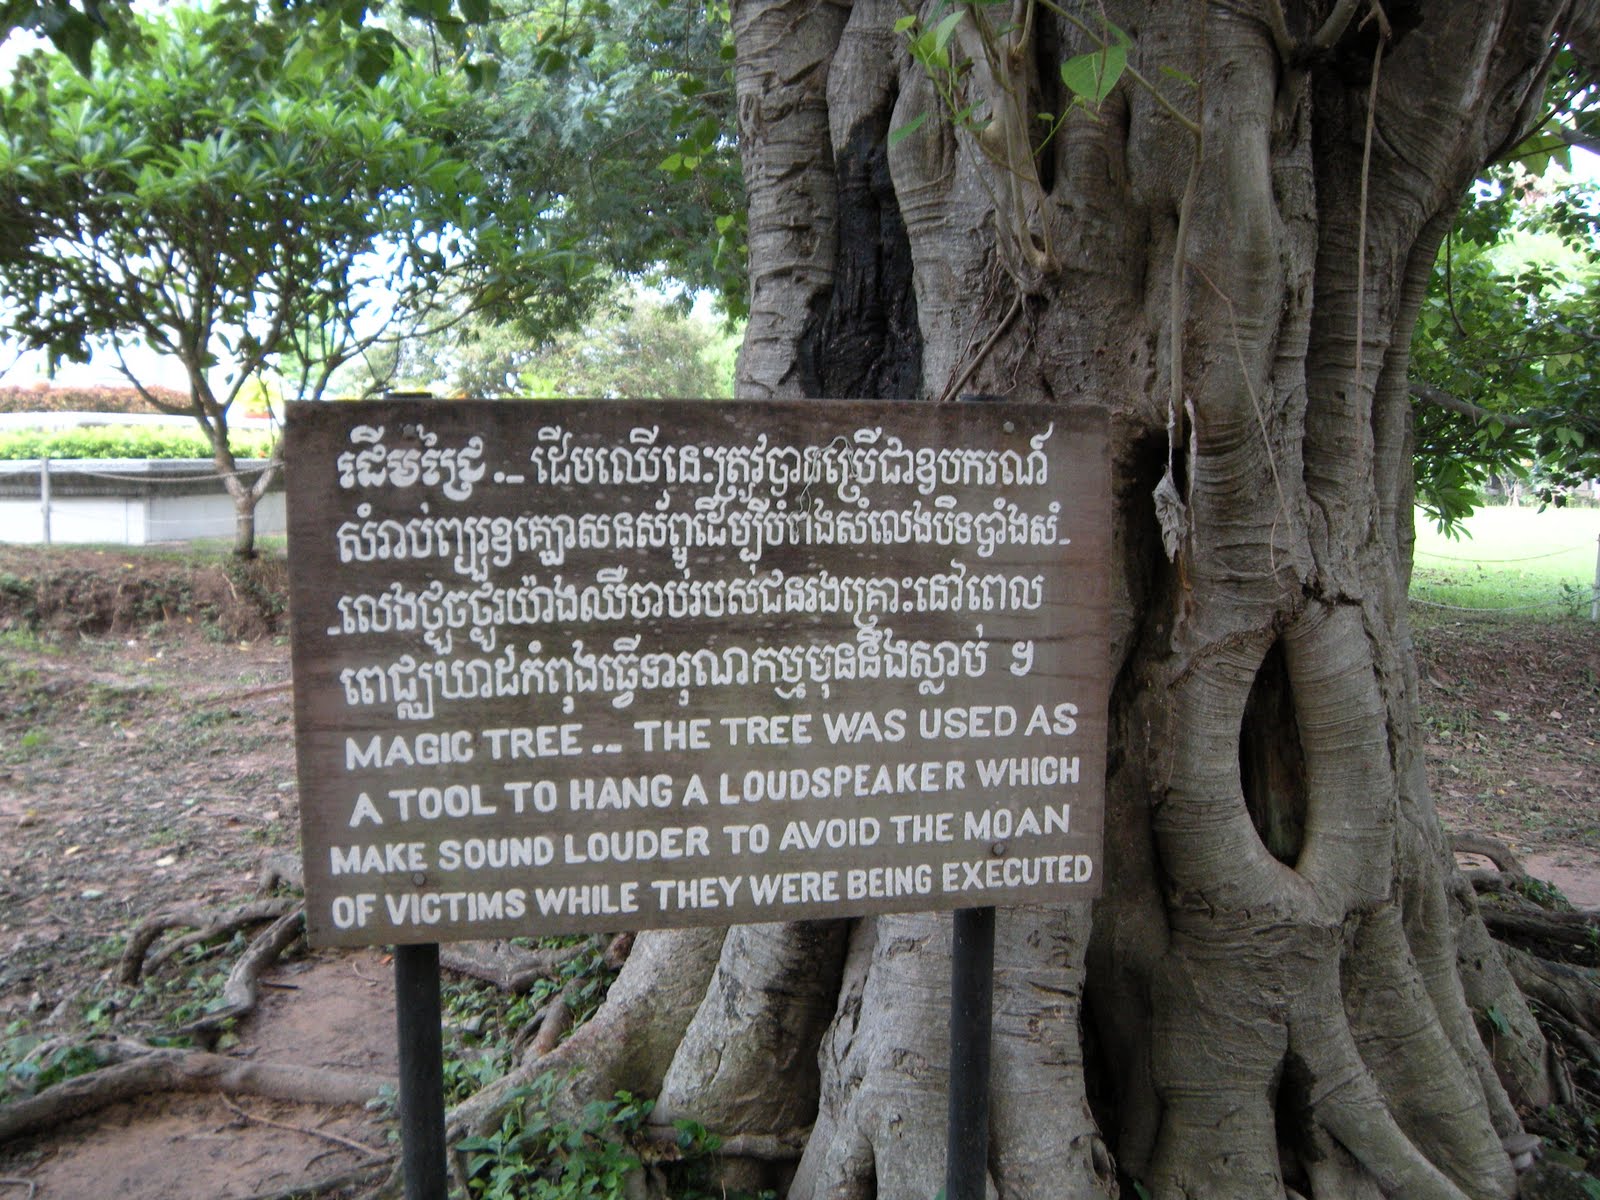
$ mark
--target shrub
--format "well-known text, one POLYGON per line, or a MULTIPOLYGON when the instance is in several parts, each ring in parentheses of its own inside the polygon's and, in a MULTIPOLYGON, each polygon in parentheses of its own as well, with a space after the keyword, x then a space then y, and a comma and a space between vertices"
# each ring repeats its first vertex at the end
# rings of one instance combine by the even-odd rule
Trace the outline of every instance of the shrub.
MULTIPOLYGON (((133 387, 56 387, 42 383, 29 386, 0 386, 0 413, 43 412, 94 412, 151 414, 163 411, 147 402, 133 387)), ((156 387, 148 390, 164 403, 180 409, 188 409, 188 396, 176 390, 156 387)))
MULTIPOLYGON (((199 429, 156 428, 141 426, 90 426, 71 429, 28 429, 0 432, 0 460, 109 458, 122 459, 149 459, 212 458, 212 449, 199 429)), ((230 438, 236 456, 241 459, 268 457, 274 438, 270 432, 235 431, 230 438)))

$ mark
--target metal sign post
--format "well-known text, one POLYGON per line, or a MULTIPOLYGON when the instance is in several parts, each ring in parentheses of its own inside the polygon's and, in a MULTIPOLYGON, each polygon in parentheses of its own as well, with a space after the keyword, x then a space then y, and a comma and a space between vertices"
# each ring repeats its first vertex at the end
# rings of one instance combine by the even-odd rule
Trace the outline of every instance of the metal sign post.
POLYGON ((396 945, 394 954, 399 1067, 399 1113, 405 1200, 446 1200, 447 1182, 439 960, 439 944, 396 945))
POLYGON ((952 986, 950 1017, 950 1066, 945 1200, 984 1200, 989 1118, 995 908, 958 909, 953 913, 952 986))
MULTIPOLYGON (((989 1118, 995 909, 985 907, 953 911, 950 1019, 950 1065, 947 1102, 947 1147, 945 1200, 984 1200, 989 1118)), ((999 397, 965 393, 960 399, 967 403, 994 402, 999 397)))

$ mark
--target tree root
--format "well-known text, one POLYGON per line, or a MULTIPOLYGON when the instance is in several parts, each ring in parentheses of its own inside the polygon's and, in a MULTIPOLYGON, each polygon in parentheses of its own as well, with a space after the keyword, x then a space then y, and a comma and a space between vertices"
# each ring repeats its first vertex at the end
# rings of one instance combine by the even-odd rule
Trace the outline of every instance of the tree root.
POLYGON ((1546 910, 1531 906, 1510 908, 1493 905, 1482 905, 1481 915, 1488 928, 1499 940, 1542 945, 1558 951, 1592 959, 1600 946, 1600 918, 1591 913, 1546 910))
POLYGON ((686 1117, 710 1128, 769 1134, 813 1123, 820 1088, 816 1053, 824 1031, 835 1013, 850 925, 839 920, 742 925, 729 930, 715 971, 664 1077, 651 1120, 662 1125, 686 1117), (785 1082, 781 1089, 765 1084, 775 1070, 785 1082))
POLYGON ((368 1159, 379 1162, 387 1162, 392 1156, 369 1147, 358 1141, 325 1131, 278 1121, 248 1112, 225 1094, 221 1097, 225 1107, 245 1123, 252 1123, 329 1142, 335 1146, 356 1152, 368 1159))
POLYGON ((1593 1067, 1600 1068, 1600 1041, 1572 1022, 1555 1012, 1545 1010, 1540 1018, 1548 1025, 1557 1031, 1564 1040, 1581 1050, 1593 1067))
POLYGON ((607 946, 603 956, 604 965, 611 970, 620 970, 627 960, 632 951, 637 935, 635 931, 627 931, 614 936, 607 946))
POLYGON ((571 1017, 570 996, 579 984, 575 981, 544 1003, 524 1022, 512 1041, 511 1052, 513 1059, 519 1062, 540 1057, 547 1049, 534 1050, 533 1045, 549 1022, 561 1026, 560 1032, 546 1034, 549 1049, 553 1047, 561 1033, 570 1028, 571 1017))
POLYGON ((559 978, 561 966, 591 949, 593 942, 585 942, 553 949, 524 950, 501 940, 459 942, 441 946, 440 966, 451 971, 489 983, 503 991, 521 993, 528 991, 540 980, 559 978))
MULTIPOLYGON (((873 1197, 933 1196, 943 1181, 948 1107, 949 917, 898 913, 859 922, 852 931, 839 984, 835 1018, 822 1037, 820 1093, 816 1124, 787 1193, 794 1200, 869 1200, 873 1197)), ((1059 1102, 1080 1087, 1084 1066, 1075 1028, 1085 973, 1080 947, 1089 932, 1086 909, 1001 908, 996 915, 992 1067, 994 1092, 988 1161, 990 1195, 1098 1200, 1116 1193, 1114 1172, 1085 1105, 1059 1102)))
POLYGON ((302 933, 304 928, 304 909, 302 904, 283 914, 255 939, 235 964, 224 986, 223 994, 224 1006, 183 1027, 184 1032, 203 1034, 217 1032, 225 1023, 253 1012, 259 997, 260 977, 302 933))
POLYGON ((1502 841, 1485 835, 1469 832, 1451 835, 1451 848, 1454 854, 1473 854, 1488 858, 1507 885, 1513 886, 1526 881, 1529 877, 1525 867, 1512 849, 1502 841))
POLYGON ((651 1095, 655 1094, 716 965, 724 931, 718 928, 641 934, 599 1013, 553 1051, 540 1054, 532 1044, 518 1065, 501 1078, 460 1103, 447 1114, 447 1139, 491 1132, 518 1090, 549 1070, 562 1078, 554 1105, 575 1112, 588 1100, 608 1097, 620 1089, 651 1095))
POLYGON ((1509 977, 1512 992, 1537 1007, 1535 1019, 1545 1032, 1547 1044, 1539 1072, 1547 1082, 1546 1095, 1521 1095, 1518 1101, 1526 1111, 1539 1111, 1552 1101, 1568 1108, 1579 1101, 1564 1047, 1595 1071, 1600 1071, 1600 971, 1593 964, 1600 960, 1600 914, 1546 908, 1525 898, 1522 886, 1533 880, 1512 850, 1494 839, 1468 833, 1453 838, 1453 850, 1484 855, 1494 863, 1495 870, 1468 873, 1475 891, 1496 893, 1496 902, 1472 904, 1468 895, 1456 898, 1480 917, 1479 927, 1493 935, 1494 954, 1486 937, 1461 942, 1462 978, 1472 996, 1474 1011, 1485 1014, 1492 1030, 1479 1021, 1504 1076, 1507 1065, 1506 1054, 1518 1031, 1505 1029, 1506 1009, 1474 985, 1485 966, 1509 977))
MULTIPOLYGON (((1550 1075, 1555 1102, 1560 1105, 1570 1107, 1576 1102, 1576 1088, 1569 1065, 1556 1042, 1549 1038, 1547 1047, 1550 1075)), ((1532 1131, 1533 1126, 1525 1121, 1525 1125, 1532 1131)))
POLYGON ((246 1200, 310 1200, 361 1182, 394 1164, 394 1155, 388 1155, 376 1161, 365 1163, 343 1172, 312 1183, 300 1184, 266 1193, 256 1193, 246 1200))
POLYGON ((538 1060, 554 1050, 563 1035, 571 1028, 573 1020, 569 988, 554 998, 545 1009, 536 1033, 530 1040, 524 1057, 538 1060))
MULTIPOLYGON (((714 1154, 722 1157, 755 1159, 772 1163, 791 1163, 799 1161, 812 1132, 811 1126, 776 1134, 733 1134, 720 1139, 714 1154)), ((651 1144, 645 1156, 647 1165, 682 1161, 691 1156, 684 1153, 676 1130, 662 1127, 650 1127, 643 1131, 651 1144)))
POLYGON ((175 1049, 154 1049, 125 1042, 101 1044, 112 1064, 91 1073, 63 1081, 31 1097, 0 1107, 0 1143, 47 1129, 121 1101, 139 1098, 158 1092, 213 1092, 228 1095, 246 1094, 300 1103, 331 1105, 365 1104, 379 1097, 382 1089, 395 1086, 393 1078, 292 1065, 260 1064, 203 1051, 175 1049))
POLYGON ((1512 945, 1501 943, 1501 951, 1516 983, 1525 995, 1579 1029, 1591 1039, 1600 1038, 1600 978, 1594 970, 1544 959, 1512 945))
POLYGON ((126 985, 137 984, 147 966, 153 969, 189 947, 231 934, 240 929, 282 917, 297 903, 290 898, 274 898, 254 901, 224 912, 196 907, 185 907, 155 914, 140 922, 131 935, 120 962, 119 981, 126 985), (174 928, 188 928, 195 931, 170 944, 145 961, 150 948, 163 933, 174 928))
MULTIPOLYGON (((1481 906, 1473 902, 1472 888, 1459 877, 1451 886, 1456 934, 1457 968, 1465 1000, 1477 1024, 1496 1073, 1510 1099, 1522 1111, 1542 1109, 1555 1098, 1549 1042, 1506 965, 1505 959, 1481 919, 1481 906)), ((1500 1120, 1495 1125, 1502 1134, 1509 1131, 1500 1120)))

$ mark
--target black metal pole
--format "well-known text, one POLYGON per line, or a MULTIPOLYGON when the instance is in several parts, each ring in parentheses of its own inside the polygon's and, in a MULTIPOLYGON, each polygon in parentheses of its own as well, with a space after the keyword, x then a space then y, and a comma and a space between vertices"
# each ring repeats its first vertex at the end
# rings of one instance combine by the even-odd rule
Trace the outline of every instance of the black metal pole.
MULTIPOLYGON (((951 968, 950 1061, 948 1100, 946 1181, 943 1200, 985 1200, 989 1115, 995 913, 994 907, 954 910, 951 968)), ((998 395, 963 393, 961 402, 993 402, 1004 398, 998 395)))
POLYGON ((448 1180, 446 1157, 439 960, 438 944, 397 945, 394 955, 398 1044, 399 1090, 398 1101, 405 1200, 446 1200, 448 1180))
POLYGON ((953 926, 950 1027, 950 1067, 945 1200, 984 1200, 989 1118, 995 908, 955 910, 953 926))

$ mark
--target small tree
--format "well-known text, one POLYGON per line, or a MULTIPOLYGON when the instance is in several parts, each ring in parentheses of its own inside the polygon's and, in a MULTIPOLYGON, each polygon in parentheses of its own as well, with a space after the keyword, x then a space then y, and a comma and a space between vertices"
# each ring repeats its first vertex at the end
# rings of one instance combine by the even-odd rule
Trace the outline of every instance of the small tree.
MULTIPOLYGON (((500 269, 515 241, 515 210, 496 204, 494 221, 481 219, 482 177, 449 148, 463 87, 402 59, 371 83, 361 76, 360 57, 328 37, 291 40, 282 56, 254 53, 249 17, 222 11, 176 10, 137 24, 115 47, 97 48, 93 74, 83 74, 61 54, 34 54, 17 71, 0 107, 0 327, 52 361, 85 360, 97 346, 110 347, 127 378, 157 407, 194 416, 210 440, 215 465, 237 507, 236 554, 254 553, 254 509, 278 470, 276 457, 251 477, 240 471, 229 440, 229 410, 265 370, 283 369, 304 398, 319 398, 337 367, 425 311, 463 311, 517 294, 512 272, 500 269), (188 378, 187 402, 175 406, 147 387, 126 352, 138 343, 177 359, 188 378)), ((520 247, 524 270, 539 257, 520 247)))

